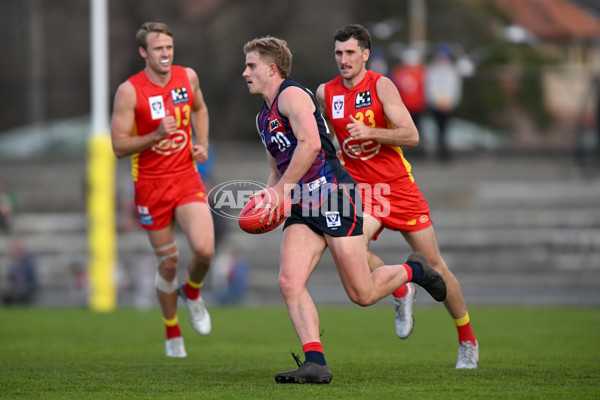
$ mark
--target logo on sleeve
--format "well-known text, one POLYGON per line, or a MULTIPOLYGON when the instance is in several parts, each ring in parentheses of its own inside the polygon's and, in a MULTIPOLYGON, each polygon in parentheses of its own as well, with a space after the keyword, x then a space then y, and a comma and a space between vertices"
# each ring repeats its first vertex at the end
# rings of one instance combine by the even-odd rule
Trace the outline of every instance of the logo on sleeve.
POLYGON ((183 103, 190 101, 189 100, 188 92, 186 87, 181 87, 183 88, 173 89, 171 91, 171 95, 173 102, 175 105, 183 103))
POLYGON ((339 119, 344 117, 344 108, 345 100, 344 95, 337 95, 332 97, 332 119, 339 119))
POLYGON ((356 95, 355 104, 355 108, 358 109, 365 107, 372 106, 370 90, 365 92, 361 92, 356 95))
POLYGON ((163 97, 159 95, 160 96, 153 96, 148 98, 151 114, 153 120, 165 118, 165 109, 164 104, 163 97))

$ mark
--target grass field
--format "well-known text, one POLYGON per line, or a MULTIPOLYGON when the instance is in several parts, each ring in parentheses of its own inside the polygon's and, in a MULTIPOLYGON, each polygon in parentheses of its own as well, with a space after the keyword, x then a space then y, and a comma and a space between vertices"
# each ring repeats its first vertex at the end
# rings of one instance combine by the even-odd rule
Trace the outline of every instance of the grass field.
POLYGON ((302 354, 284 307, 260 308, 212 308, 213 332, 205 337, 195 334, 188 322, 186 309, 180 308, 180 320, 188 354, 187 359, 167 359, 164 354, 164 334, 158 309, 147 311, 124 309, 106 315, 72 309, 0 309, 0 398, 43 399, 404 399, 600 399, 600 308, 471 307, 470 314, 481 349, 480 368, 472 371, 454 369, 457 351, 456 332, 452 322, 442 307, 415 307, 416 328, 409 339, 401 341, 394 335, 392 307, 382 305, 364 309, 356 306, 340 307, 322 307, 320 311, 324 349, 334 377, 330 385, 277 385, 272 378, 276 372, 296 368, 289 351, 302 354))

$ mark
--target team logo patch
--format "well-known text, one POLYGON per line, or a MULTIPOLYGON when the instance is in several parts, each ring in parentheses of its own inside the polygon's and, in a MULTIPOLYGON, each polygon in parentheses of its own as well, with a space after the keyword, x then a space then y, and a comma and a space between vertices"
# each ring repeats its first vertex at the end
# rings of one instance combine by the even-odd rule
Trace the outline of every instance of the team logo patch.
POLYGON ((372 106, 370 90, 365 92, 362 92, 357 94, 355 100, 355 108, 358 109, 365 107, 372 106))
POLYGON ((148 99, 151 112, 151 115, 153 120, 165 118, 165 109, 164 104, 163 97, 159 95, 160 96, 153 96, 148 99))
POLYGON ((189 98, 186 86, 181 88, 171 90, 171 95, 174 105, 184 103, 189 101, 189 98))
POLYGON ((331 116, 332 114, 332 119, 339 119, 344 117, 344 112, 345 100, 344 95, 337 95, 332 97, 332 109, 331 116))
POLYGON ((323 176, 319 178, 318 179, 308 183, 307 186, 307 187, 310 193, 311 192, 317 188, 327 183, 326 178, 323 176))
POLYGON ((150 216, 148 207, 144 206, 139 206, 138 204, 137 209, 137 211, 139 216, 140 222, 143 225, 153 225, 153 219, 151 215, 150 216))
POLYGON ((327 211, 325 214, 326 219, 328 228, 340 227, 341 225, 341 220, 338 211, 327 211))
POLYGON ((189 136, 182 130, 180 129, 175 132, 171 134, 167 137, 162 139, 158 142, 152 147, 152 151, 162 155, 170 155, 182 150, 188 148, 189 136))
POLYGON ((354 159, 359 159, 365 161, 377 155, 381 148, 381 143, 374 141, 370 140, 362 141, 357 141, 351 137, 347 137, 341 145, 342 149, 347 156, 354 159))
POLYGON ((137 206, 138 215, 139 214, 149 214, 149 210, 148 207, 144 206, 137 206))
POLYGON ((275 119, 276 120, 271 120, 269 123, 269 127, 270 131, 274 131, 275 130, 281 126, 279 122, 279 120, 275 119))
POLYGON ((141 215, 139 216, 140 220, 140 223, 143 225, 153 225, 153 220, 151 215, 141 215))

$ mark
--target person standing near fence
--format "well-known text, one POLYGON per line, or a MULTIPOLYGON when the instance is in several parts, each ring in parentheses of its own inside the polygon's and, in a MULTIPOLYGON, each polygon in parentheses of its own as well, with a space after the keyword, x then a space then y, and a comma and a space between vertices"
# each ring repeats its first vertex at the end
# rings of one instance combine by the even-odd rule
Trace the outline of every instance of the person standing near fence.
POLYGON ((450 161, 452 157, 448 144, 448 128, 454 111, 461 101, 462 95, 462 77, 454 64, 451 51, 449 47, 445 45, 439 45, 436 49, 432 62, 427 66, 426 73, 426 95, 428 106, 431 111, 437 127, 437 157, 441 162, 445 163, 450 161))

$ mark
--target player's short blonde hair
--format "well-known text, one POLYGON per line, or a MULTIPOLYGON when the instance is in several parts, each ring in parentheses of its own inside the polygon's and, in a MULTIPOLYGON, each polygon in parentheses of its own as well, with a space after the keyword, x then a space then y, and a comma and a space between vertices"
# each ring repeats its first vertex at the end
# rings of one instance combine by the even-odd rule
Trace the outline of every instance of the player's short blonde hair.
POLYGON ((281 77, 285 79, 290 76, 292 64, 292 55, 286 41, 275 37, 267 36, 268 37, 259 38, 252 40, 245 44, 243 49, 245 54, 252 52, 256 52, 262 61, 275 64, 281 77))
POLYGON ((147 45, 147 38, 150 33, 155 33, 164 34, 169 36, 173 38, 173 34, 170 28, 166 24, 158 22, 145 22, 140 28, 137 32, 136 36, 136 40, 139 47, 146 49, 147 45))

